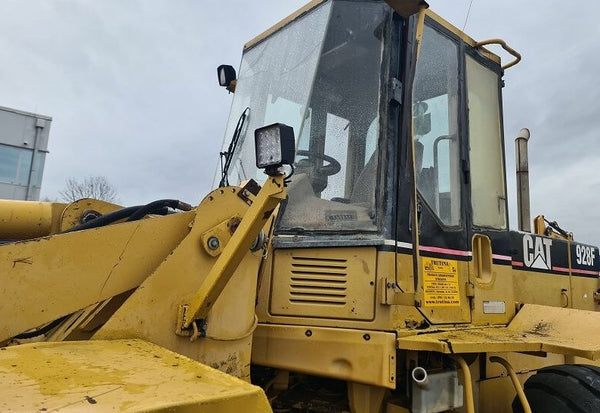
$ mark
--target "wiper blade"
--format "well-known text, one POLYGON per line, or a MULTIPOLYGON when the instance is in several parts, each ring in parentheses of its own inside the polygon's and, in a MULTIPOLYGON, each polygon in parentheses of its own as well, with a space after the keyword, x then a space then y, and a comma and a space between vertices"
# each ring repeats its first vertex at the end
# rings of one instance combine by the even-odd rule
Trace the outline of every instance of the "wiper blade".
POLYGON ((229 186, 229 181, 228 179, 229 171, 237 145, 241 135, 246 119, 249 116, 250 108, 246 107, 238 120, 232 139, 226 152, 220 152, 221 170, 221 179, 219 185, 219 187, 229 186))

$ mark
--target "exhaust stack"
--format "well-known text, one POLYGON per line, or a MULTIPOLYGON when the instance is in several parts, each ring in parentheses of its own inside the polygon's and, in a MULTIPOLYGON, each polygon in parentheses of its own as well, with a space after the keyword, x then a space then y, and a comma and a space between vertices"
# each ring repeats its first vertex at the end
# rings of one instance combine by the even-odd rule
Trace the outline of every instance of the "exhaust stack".
POLYGON ((527 232, 531 232, 530 202, 529 187, 528 158, 528 141, 530 137, 530 131, 524 127, 519 133, 515 140, 516 171, 517 189, 518 217, 518 226, 520 231, 527 232))
POLYGON ((413 380, 414 380, 415 384, 422 388, 426 388, 427 385, 429 380, 427 371, 422 367, 415 367, 412 371, 411 375, 413 380))

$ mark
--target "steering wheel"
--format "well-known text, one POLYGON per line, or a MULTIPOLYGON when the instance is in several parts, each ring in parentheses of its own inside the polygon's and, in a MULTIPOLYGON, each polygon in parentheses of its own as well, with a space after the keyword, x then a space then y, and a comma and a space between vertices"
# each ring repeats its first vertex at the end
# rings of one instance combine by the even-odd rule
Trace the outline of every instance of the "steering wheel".
POLYGON ((306 173, 308 176, 313 189, 316 194, 320 194, 327 186, 328 182, 328 177, 337 173, 341 170, 341 165, 337 160, 330 156, 312 151, 308 150, 297 150, 295 155, 307 157, 306 159, 302 159, 296 162, 295 165, 296 172, 301 173, 306 173), (317 160, 321 160, 328 163, 326 165, 320 166, 317 165, 317 160))
POLYGON ((312 151, 308 150, 297 150, 295 155, 307 157, 310 160, 317 175, 325 176, 325 177, 334 175, 338 173, 341 169, 341 165, 337 160, 330 156, 312 151), (318 167, 316 166, 315 160, 321 160, 326 162, 329 164, 318 167))

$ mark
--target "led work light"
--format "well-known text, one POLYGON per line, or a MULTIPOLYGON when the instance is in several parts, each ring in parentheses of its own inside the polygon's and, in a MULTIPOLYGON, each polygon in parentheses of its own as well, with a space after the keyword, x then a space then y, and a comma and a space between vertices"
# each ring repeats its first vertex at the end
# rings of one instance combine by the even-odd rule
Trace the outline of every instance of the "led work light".
POLYGON ((275 175, 279 173, 278 170, 282 165, 289 165, 293 164, 295 157, 295 141, 293 128, 289 126, 279 123, 275 123, 255 130, 255 142, 256 166, 260 169, 264 169, 268 175, 275 175))

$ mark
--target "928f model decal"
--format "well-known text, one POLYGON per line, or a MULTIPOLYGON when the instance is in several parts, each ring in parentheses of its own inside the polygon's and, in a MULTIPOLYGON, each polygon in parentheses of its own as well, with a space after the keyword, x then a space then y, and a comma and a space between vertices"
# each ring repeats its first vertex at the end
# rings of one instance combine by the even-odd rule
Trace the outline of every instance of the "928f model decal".
POLYGON ((595 262, 596 256, 596 249, 593 247, 581 245, 575 245, 576 257, 576 264, 588 266, 593 267, 595 262))
POLYGON ((571 244, 571 252, 572 274, 575 275, 587 277, 598 277, 600 273, 600 264, 599 249, 593 246, 576 243, 571 244))

